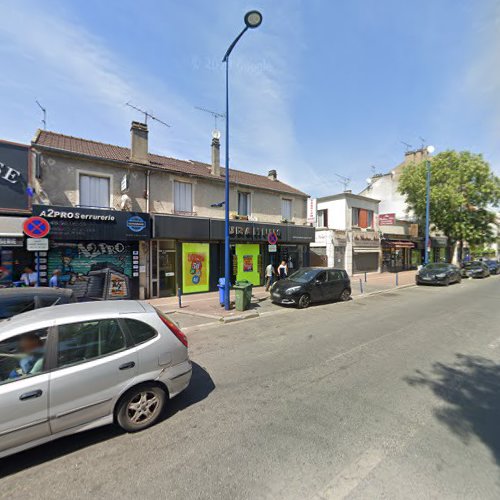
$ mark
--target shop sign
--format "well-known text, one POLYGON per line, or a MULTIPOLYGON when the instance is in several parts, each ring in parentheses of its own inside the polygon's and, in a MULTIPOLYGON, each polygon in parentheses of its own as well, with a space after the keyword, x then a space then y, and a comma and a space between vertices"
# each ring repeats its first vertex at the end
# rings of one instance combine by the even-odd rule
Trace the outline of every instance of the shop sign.
POLYGON ((307 222, 313 224, 317 223, 316 222, 317 206, 317 200, 314 198, 308 198, 307 201, 307 222))
POLYGON ((273 253, 277 252, 277 246, 276 244, 272 245, 270 244, 269 243, 268 248, 269 253, 273 253))
POLYGON ((379 226, 392 225, 394 225, 396 221, 396 214, 394 213, 388 213, 386 214, 379 214, 378 219, 379 226))
POLYGON ((335 247, 336 246, 345 246, 347 242, 347 232, 345 231, 337 230, 335 231, 334 232, 333 239, 335 247))
POLYGON ((362 247, 375 247, 379 246, 379 236, 378 232, 372 231, 353 231, 353 246, 362 247))
POLYGON ((207 243, 182 243, 182 273, 183 293, 192 293, 208 291, 209 287, 210 258, 209 253, 210 245, 207 243))
POLYGON ((29 211, 29 198, 27 191, 29 184, 29 147, 27 146, 0 141, 0 209, 29 211))
POLYGON ((27 238, 26 243, 26 250, 34 252, 45 251, 43 252, 48 251, 49 247, 49 242, 48 238, 27 238))
POLYGON ((230 224, 229 231, 230 237, 237 238, 245 238, 251 240, 268 240, 270 235, 274 233, 277 238, 281 238, 281 229, 277 227, 270 227, 260 226, 253 224, 249 224, 245 226, 241 225, 236 225, 230 224))
POLYGON ((22 247, 23 245, 23 238, 9 237, 0 237, 0 247, 22 247))
POLYGON ((145 240, 150 238, 150 214, 114 210, 34 205, 33 210, 34 214, 49 221, 51 226, 50 235, 51 240, 85 240, 89 241, 132 240, 145 240))

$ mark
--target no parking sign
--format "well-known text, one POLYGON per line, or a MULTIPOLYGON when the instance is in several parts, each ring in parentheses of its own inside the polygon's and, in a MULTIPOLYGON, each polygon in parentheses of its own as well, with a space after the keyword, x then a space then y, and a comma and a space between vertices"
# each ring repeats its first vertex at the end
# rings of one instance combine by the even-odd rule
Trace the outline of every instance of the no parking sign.
POLYGON ((26 235, 31 238, 43 238, 49 234, 50 230, 50 223, 41 217, 34 216, 29 218, 24 222, 23 226, 23 230, 26 235))

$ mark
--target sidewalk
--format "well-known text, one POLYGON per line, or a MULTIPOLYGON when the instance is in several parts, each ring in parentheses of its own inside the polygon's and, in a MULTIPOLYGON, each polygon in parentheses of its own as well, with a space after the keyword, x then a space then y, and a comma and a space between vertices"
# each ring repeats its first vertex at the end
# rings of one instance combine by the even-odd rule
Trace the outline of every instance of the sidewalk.
MULTIPOLYGON (((182 307, 179 306, 177 297, 172 297, 147 300, 150 304, 171 315, 181 328, 188 328, 221 322, 229 322, 258 317, 264 313, 272 313, 289 309, 293 306, 283 306, 272 304, 264 287, 254 287, 250 309, 242 312, 233 309, 226 311, 219 303, 219 292, 213 292, 182 296, 182 307)), ((352 297, 354 298, 396 288, 396 274, 390 273, 368 273, 365 281, 365 274, 351 276, 352 297)), ((415 283, 415 271, 406 271, 397 274, 397 286, 407 286, 415 283)), ((231 290, 231 301, 234 302, 234 292, 231 290)))

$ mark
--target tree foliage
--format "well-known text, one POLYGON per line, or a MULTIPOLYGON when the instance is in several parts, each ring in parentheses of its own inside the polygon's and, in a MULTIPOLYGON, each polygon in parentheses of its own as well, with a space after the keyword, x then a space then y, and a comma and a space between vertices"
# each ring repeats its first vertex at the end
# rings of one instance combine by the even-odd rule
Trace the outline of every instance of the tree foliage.
MULTIPOLYGON (((491 241, 492 235, 490 224, 495 221, 495 215, 491 208, 498 206, 500 199, 500 180, 491 170, 489 165, 480 154, 474 154, 466 151, 460 152, 448 150, 431 158, 430 220, 432 226, 441 231, 453 241, 466 241, 477 244, 491 241)), ((399 183, 399 190, 405 197, 410 211, 414 213, 422 228, 425 220, 426 198, 426 161, 416 164, 410 164, 403 170, 399 183)))

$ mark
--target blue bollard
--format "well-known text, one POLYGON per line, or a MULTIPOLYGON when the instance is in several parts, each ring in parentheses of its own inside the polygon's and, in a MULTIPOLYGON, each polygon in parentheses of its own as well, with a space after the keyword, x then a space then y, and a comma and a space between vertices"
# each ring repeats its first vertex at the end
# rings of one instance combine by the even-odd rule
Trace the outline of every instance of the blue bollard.
POLYGON ((364 281, 366 284, 367 280, 367 272, 365 272, 364 275, 364 281))
POLYGON ((399 276, 397 272, 396 275, 396 288, 399 284, 399 276))
POLYGON ((181 296, 182 298, 182 293, 181 288, 178 288, 178 304, 179 308, 182 308, 182 301, 181 296))
POLYGON ((361 277, 359 280, 360 286, 360 291, 362 295, 364 292, 363 287, 363 283, 361 277))

